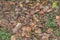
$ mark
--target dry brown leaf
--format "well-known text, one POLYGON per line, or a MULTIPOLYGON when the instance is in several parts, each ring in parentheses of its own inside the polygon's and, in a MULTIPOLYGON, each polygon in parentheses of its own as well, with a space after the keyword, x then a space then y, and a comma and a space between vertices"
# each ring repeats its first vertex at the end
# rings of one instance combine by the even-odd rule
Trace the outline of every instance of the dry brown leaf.
POLYGON ((26 29, 26 27, 24 26, 21 28, 24 32, 26 29))
POLYGON ((49 0, 44 0, 44 3, 43 1, 42 5, 47 3, 48 1, 49 0))
POLYGON ((48 12, 53 11, 51 10, 53 9, 49 9, 49 10, 46 11, 48 12))
POLYGON ((57 21, 59 18, 60 20, 60 16, 56 16, 57 21))
POLYGON ((60 28, 60 21, 58 21, 57 24, 60 28))
POLYGON ((38 30, 35 30, 35 33, 38 33, 38 30))
POLYGON ((36 3, 36 6, 40 5, 40 3, 36 3))
POLYGON ((33 32, 37 33, 41 33, 41 31, 42 30, 38 29, 33 32))
POLYGON ((11 38, 11 40, 16 40, 16 39, 15 35, 12 35, 11 38))
POLYGON ((26 0, 26 3, 30 2, 28 1, 30 0, 26 0))
POLYGON ((13 22, 13 26, 16 26, 16 22, 13 22))
POLYGON ((24 7, 23 6, 22 2, 19 3, 20 7, 24 7))
POLYGON ((4 3, 6 8, 10 7, 10 6, 9 2, 6 2, 4 3))
POLYGON ((38 22, 39 20, 34 16, 36 15, 33 15, 34 21, 38 22))
POLYGON ((31 37, 27 34, 24 36, 29 37, 31 37))
POLYGON ((35 24, 34 23, 30 23, 31 27, 34 27, 35 24))
POLYGON ((42 37, 42 40, 48 40, 49 36, 49 34, 44 33, 42 37))
POLYGON ((31 31, 31 27, 26 27, 26 31, 29 32, 31 31))
POLYGON ((48 28, 46 32, 48 33, 52 33, 53 30, 50 28, 48 28))
POLYGON ((23 32, 22 35, 22 37, 26 35, 27 34, 23 32))
POLYGON ((15 2, 10 1, 9 4, 12 5, 12 4, 15 5, 15 2))
POLYGON ((39 12, 39 10, 35 10, 35 13, 39 12))
POLYGON ((38 11, 40 12, 38 13, 43 15, 44 13, 44 11, 38 11))
POLYGON ((21 37, 21 33, 17 32, 16 35, 17 36, 21 37))
POLYGON ((13 33, 16 33, 21 27, 21 23, 17 23, 17 26, 16 24, 15 28, 12 29, 13 33))

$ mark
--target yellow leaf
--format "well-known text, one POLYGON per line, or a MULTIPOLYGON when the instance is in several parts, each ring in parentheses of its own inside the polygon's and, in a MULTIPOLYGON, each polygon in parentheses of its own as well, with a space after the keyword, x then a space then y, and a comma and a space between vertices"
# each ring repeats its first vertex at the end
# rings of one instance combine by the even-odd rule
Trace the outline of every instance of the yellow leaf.
POLYGON ((54 3, 53 1, 52 8, 55 8, 57 5, 57 1, 55 1, 54 3))

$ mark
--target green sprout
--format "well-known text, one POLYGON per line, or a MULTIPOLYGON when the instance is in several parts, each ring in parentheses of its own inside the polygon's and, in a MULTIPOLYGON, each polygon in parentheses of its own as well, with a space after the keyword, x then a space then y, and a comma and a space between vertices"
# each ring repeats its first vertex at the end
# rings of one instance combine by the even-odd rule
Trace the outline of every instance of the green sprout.
POLYGON ((0 28, 1 32, 0 30, 0 39, 5 40, 10 40, 10 38, 11 34, 9 32, 8 34, 6 28, 0 28))

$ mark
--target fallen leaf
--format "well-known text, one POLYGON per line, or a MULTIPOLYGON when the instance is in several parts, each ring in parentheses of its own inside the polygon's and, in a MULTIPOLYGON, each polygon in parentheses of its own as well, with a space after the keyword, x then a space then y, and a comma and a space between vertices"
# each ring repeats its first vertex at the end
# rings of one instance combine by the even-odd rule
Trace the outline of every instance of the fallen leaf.
POLYGON ((16 39, 15 35, 12 35, 11 38, 11 40, 16 40, 16 39))
POLYGON ((51 12, 52 10, 53 9, 49 9, 48 11, 47 9, 47 12, 51 12))
POLYGON ((26 0, 26 3, 30 2, 28 1, 30 0, 26 0))
POLYGON ((26 35, 27 34, 23 32, 22 35, 22 37, 26 35))
POLYGON ((43 15, 44 13, 44 11, 38 11, 40 12, 38 13, 43 15))
POLYGON ((20 7, 24 7, 23 6, 22 2, 19 3, 20 7))
POLYGON ((24 25, 21 29, 24 31, 26 31, 26 27, 24 25))
POLYGON ((50 28, 48 28, 46 32, 48 33, 52 33, 53 30, 50 28))
POLYGON ((15 5, 15 2, 10 1, 9 4, 12 5, 12 4, 15 5))
POLYGON ((33 15, 34 21, 38 22, 39 21, 35 15, 33 15))
POLYGON ((30 26, 33 27, 34 27, 35 24, 34 23, 30 23, 30 26))
POLYGON ((37 4, 36 2, 36 6, 40 5, 39 1, 37 4))
POLYGON ((31 37, 27 34, 24 36, 29 37, 31 37))
POLYGON ((60 16, 56 16, 57 21, 59 18, 60 20, 60 16))
POLYGON ((41 29, 37 29, 33 32, 37 33, 41 33, 41 29))
POLYGON ((57 24, 60 28, 60 22, 58 20, 57 24))
POLYGON ((13 22, 13 26, 16 26, 16 22, 13 22))
POLYGON ((49 36, 49 34, 44 33, 42 37, 42 40, 48 40, 49 36))
POLYGON ((44 0, 44 3, 43 1, 42 5, 47 3, 48 1, 49 0, 44 0))
POLYGON ((13 33, 16 33, 21 27, 21 23, 17 23, 17 26, 16 24, 15 28, 12 29, 13 33))
POLYGON ((57 1, 55 1, 54 3, 53 1, 52 8, 55 8, 57 5, 57 1))
POLYGON ((26 27, 26 31, 29 32, 31 31, 31 27, 26 27))

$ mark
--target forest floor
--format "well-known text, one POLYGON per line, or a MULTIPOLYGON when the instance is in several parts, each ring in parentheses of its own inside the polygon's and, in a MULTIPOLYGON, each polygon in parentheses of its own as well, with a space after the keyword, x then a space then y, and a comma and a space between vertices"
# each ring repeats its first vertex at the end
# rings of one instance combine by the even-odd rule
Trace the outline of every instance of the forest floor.
POLYGON ((0 0, 0 40, 60 40, 60 0, 0 0))

